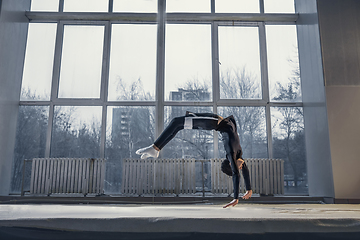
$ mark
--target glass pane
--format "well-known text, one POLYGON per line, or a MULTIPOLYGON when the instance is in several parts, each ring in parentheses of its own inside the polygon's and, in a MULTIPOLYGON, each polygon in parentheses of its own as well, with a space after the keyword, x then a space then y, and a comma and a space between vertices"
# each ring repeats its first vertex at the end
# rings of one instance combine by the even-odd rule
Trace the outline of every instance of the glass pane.
POLYGON ((167 0, 166 3, 166 11, 169 12, 211 12, 211 1, 209 0, 195 0, 197 1, 189 0, 167 0))
POLYGON ((105 189, 106 193, 120 193, 121 189, 123 159, 130 158, 140 158, 135 153, 136 150, 151 145, 154 141, 154 133, 155 123, 154 119, 155 111, 155 107, 108 107, 107 116, 106 145, 107 171, 106 174, 105 189))
POLYGON ((273 107, 271 110, 272 134, 273 138, 273 152, 274 158, 283 159, 284 161, 284 174, 285 194, 302 194, 306 195, 308 192, 307 178, 306 161, 306 154, 304 132, 304 128, 303 109, 298 107, 273 107))
MULTIPOLYGON (((178 132, 175 138, 170 141, 162 150, 161 153, 163 158, 186 158, 205 159, 209 159, 213 157, 213 131, 199 130, 189 129, 185 129, 178 132)), ((186 107, 170 106, 165 108, 165 128, 169 124, 174 117, 184 116, 187 111, 198 113, 208 113, 212 112, 212 107, 186 107)))
MULTIPOLYGON (((177 133, 175 137, 161 150, 161 158, 193 158, 197 160, 201 160, 214 158, 214 139, 213 137, 214 131, 191 129, 183 129, 177 133)), ((185 115, 186 111, 189 111, 197 113, 212 113, 212 107, 199 107, 177 106, 169 106, 165 108, 165 127, 167 127, 173 118, 185 115)), ((202 167, 201 162, 195 162, 195 178, 196 188, 198 191, 202 191, 202 167)), ((205 190, 211 190, 211 169, 210 162, 204 162, 204 178, 205 190)))
POLYGON ((49 11, 53 12, 53 11, 57 12, 59 7, 59 0, 31 0, 31 11, 49 11))
MULTIPOLYGON (((264 107, 218 107, 218 113, 220 116, 227 117, 233 115, 236 121, 238 134, 240 139, 240 143, 243 151, 243 158, 266 158, 268 157, 266 128, 265 109, 264 107)), ((225 158, 226 155, 225 150, 221 141, 219 141, 219 151, 220 157, 225 158)))
POLYGON ((220 88, 220 97, 228 99, 230 98, 235 99, 261 98, 261 76, 260 63, 259 42, 258 27, 219 27, 219 52, 220 88))
POLYGON ((155 100, 156 65, 156 45, 157 25, 140 25, 114 24, 112 27, 112 34, 109 79, 109 91, 108 96, 109 100, 155 100))
POLYGON ((268 60, 268 70, 270 90, 270 97, 272 101, 282 101, 299 102, 302 100, 301 93, 301 89, 300 72, 298 54, 297 40, 296 25, 291 25, 281 26, 275 25, 277 26, 266 26, 266 32, 268 60))
POLYGON ((100 153, 101 120, 102 107, 98 106, 83 106, 79 107, 71 106, 56 106, 54 109, 54 116, 52 136, 51 147, 51 157, 80 157, 82 158, 99 157, 100 153))
POLYGON ((265 13, 295 13, 294 4, 294 0, 264 0, 264 7, 265 13))
MULTIPOLYGON (((11 187, 12 192, 21 192, 22 171, 23 163, 25 159, 29 159, 40 157, 44 157, 45 153, 46 140, 46 136, 48 121, 49 107, 45 106, 20 106, 19 111, 17 123, 16 138, 14 154, 13 167, 11 187)), ((25 185, 28 190, 30 186, 30 178, 29 171, 26 171, 25 185)), ((31 169, 26 168, 26 170, 30 170, 31 169)))
POLYGON ((260 11, 259 4, 259 0, 216 0, 215 3, 215 11, 218 13, 259 13, 260 11))
POLYGON ((208 101, 212 99, 212 84, 211 53, 211 25, 196 25, 190 24, 186 25, 168 24, 166 28, 165 67, 165 94, 166 100, 187 101, 208 101))
POLYGON ((30 23, 29 25, 27 43, 24 67, 21 94, 21 100, 50 100, 50 97, 54 57, 54 53, 56 30, 57 25, 53 23, 30 23))
POLYGON ((113 12, 157 12, 158 4, 157 5, 158 0, 113 0, 113 12))
POLYGON ((108 12, 109 0, 64 0, 64 12, 108 12))
POLYGON ((60 77, 59 90, 59 98, 100 98, 100 90, 102 66, 104 31, 104 26, 71 26, 69 25, 64 27, 64 36, 62 53, 60 77))

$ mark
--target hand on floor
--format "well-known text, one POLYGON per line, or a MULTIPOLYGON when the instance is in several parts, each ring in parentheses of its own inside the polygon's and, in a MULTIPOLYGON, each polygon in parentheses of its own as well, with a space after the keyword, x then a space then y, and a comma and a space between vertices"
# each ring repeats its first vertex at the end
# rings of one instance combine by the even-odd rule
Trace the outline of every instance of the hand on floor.
POLYGON ((237 205, 239 200, 237 199, 233 199, 232 201, 223 207, 224 208, 226 208, 230 206, 235 207, 233 206, 237 205))
POLYGON ((252 195, 252 190, 248 190, 250 191, 246 191, 246 192, 242 198, 243 199, 249 199, 252 195))

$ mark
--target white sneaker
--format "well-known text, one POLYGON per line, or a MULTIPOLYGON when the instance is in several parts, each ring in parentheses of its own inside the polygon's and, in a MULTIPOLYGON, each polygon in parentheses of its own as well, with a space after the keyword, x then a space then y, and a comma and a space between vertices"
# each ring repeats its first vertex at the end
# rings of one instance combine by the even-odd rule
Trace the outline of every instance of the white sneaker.
POLYGON ((145 159, 150 157, 157 158, 158 158, 159 154, 159 151, 156 150, 153 146, 153 145, 150 146, 145 148, 139 149, 136 151, 136 154, 141 155, 141 159, 145 159))

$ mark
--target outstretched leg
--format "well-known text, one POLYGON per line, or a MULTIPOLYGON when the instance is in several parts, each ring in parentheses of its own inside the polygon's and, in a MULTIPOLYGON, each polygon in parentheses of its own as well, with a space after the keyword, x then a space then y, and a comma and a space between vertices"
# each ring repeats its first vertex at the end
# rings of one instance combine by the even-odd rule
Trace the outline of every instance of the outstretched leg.
POLYGON ((150 157, 157 158, 161 149, 172 139, 176 136, 177 132, 183 129, 184 129, 185 117, 185 116, 181 117, 177 117, 173 119, 167 127, 161 134, 157 139, 151 146, 137 150, 135 154, 141 155, 141 159, 144 159, 150 157))
POLYGON ((223 119, 219 116, 211 113, 196 113, 186 112, 186 115, 181 117, 175 117, 161 134, 154 143, 154 144, 148 147, 137 150, 135 153, 141 155, 141 158, 144 159, 150 157, 157 158, 161 149, 171 140, 176 136, 177 132, 183 129, 195 129, 212 130, 216 129, 217 123, 223 119))

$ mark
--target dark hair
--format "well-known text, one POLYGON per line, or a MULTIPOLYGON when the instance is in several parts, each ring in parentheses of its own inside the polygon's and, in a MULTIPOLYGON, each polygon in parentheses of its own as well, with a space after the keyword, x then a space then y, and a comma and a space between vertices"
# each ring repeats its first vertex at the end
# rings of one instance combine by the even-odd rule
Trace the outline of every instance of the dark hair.
POLYGON ((232 176, 232 170, 230 165, 230 161, 227 159, 225 159, 221 164, 221 171, 227 175, 230 176, 232 176))

